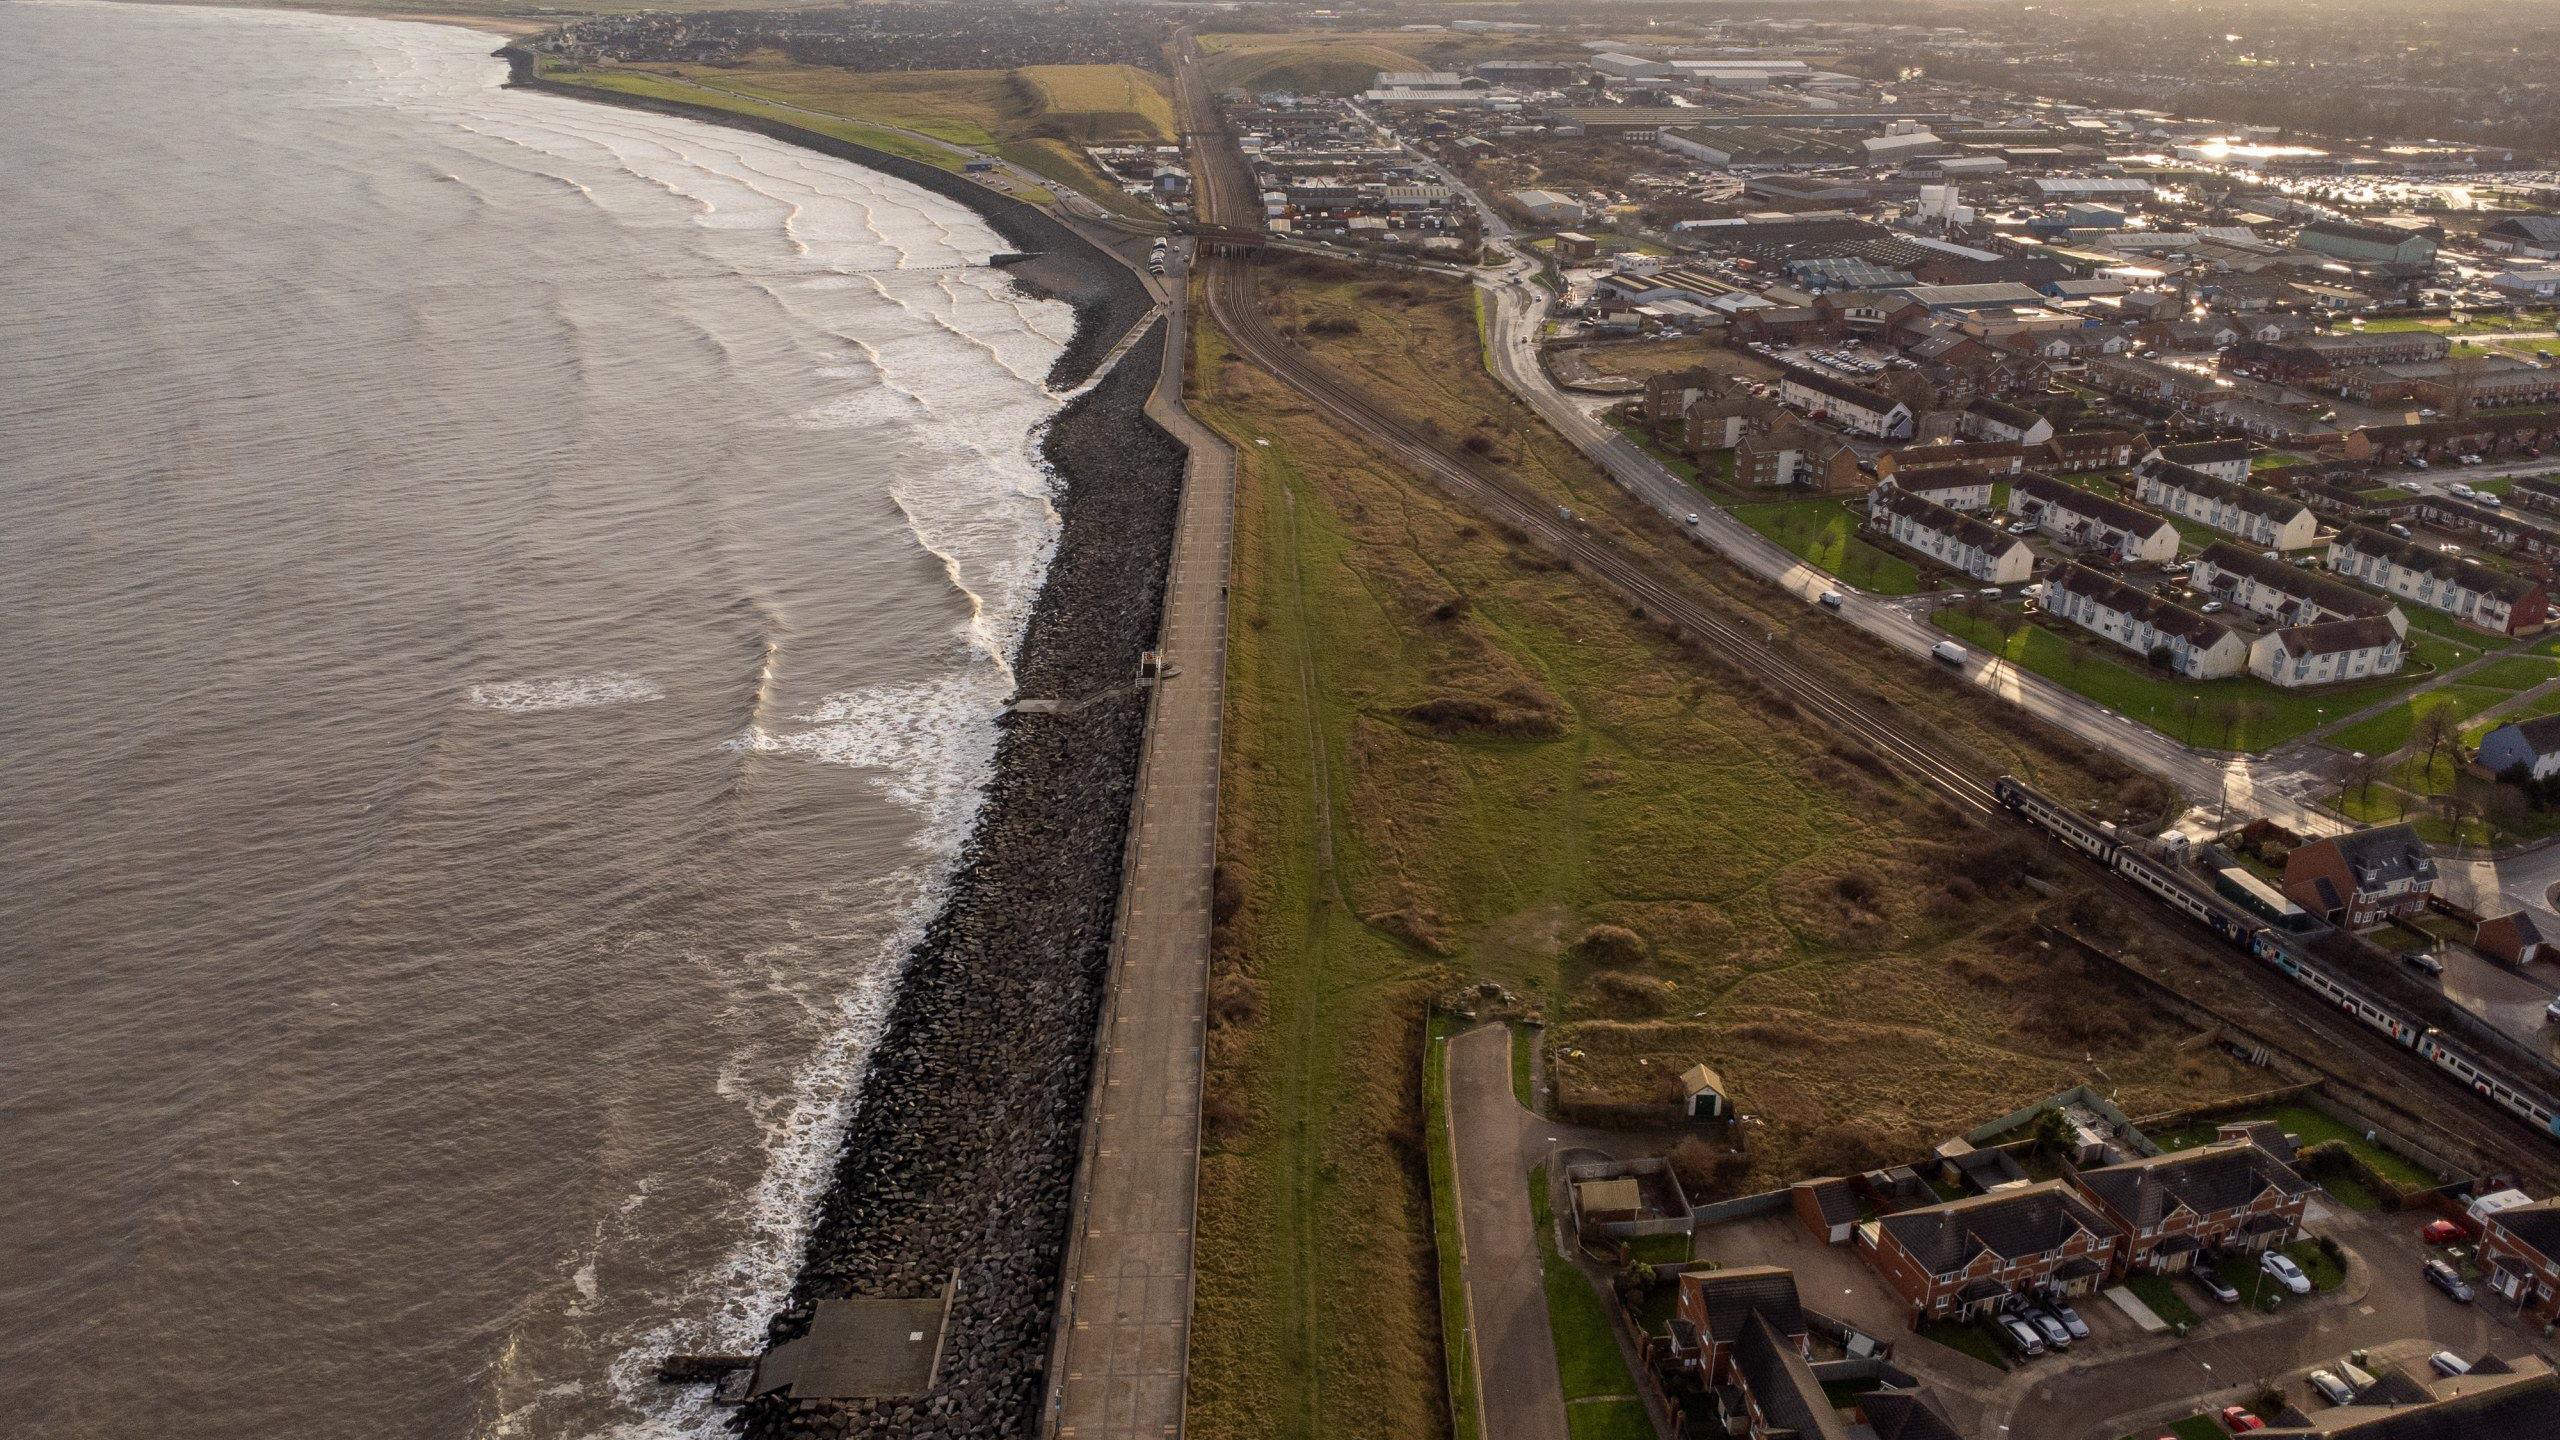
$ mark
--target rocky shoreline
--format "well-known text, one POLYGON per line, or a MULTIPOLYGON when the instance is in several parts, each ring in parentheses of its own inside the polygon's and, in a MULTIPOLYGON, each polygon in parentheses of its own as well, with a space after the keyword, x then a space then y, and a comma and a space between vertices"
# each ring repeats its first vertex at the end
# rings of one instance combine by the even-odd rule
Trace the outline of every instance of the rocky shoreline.
POLYGON ((1025 258, 1007 263, 1008 273, 1025 292, 1067 303, 1076 313, 1075 333, 1047 376, 1053 389, 1071 389, 1087 381, 1125 333, 1153 308, 1139 277, 1047 213, 948 170, 807 130, 781 121, 677 101, 555 81, 539 75, 533 53, 513 43, 495 53, 510 65, 510 85, 595 103, 609 104, 752 132, 852 162, 926 189, 970 208, 1025 258))
MULTIPOLYGON (((815 1300, 852 1296, 923 1296, 953 1284, 938 1384, 923 1397, 857 1402, 750 1400, 737 1419, 747 1436, 977 1440, 1037 1433, 1147 704, 1130 683, 1157 633, 1187 452, 1143 412, 1161 367, 1161 320, 1107 376, 1065 407, 1045 431, 1042 451, 1057 476, 1062 532, 1016 659, 1019 697, 1093 701, 1053 714, 1009 716, 1002 725, 990 784, 941 911, 906 960, 886 1028, 868 1063, 842 1150, 813 1224, 790 1305, 770 1322, 768 1344, 805 1333, 815 1300)), ((1007 267, 1024 288, 1076 306, 1078 331, 1051 375, 1052 386, 1082 384, 1151 302, 1133 273, 1045 214, 944 171, 750 117, 558 84, 533 77, 529 54, 507 47, 519 85, 742 127, 876 168, 967 204, 1032 259, 1007 267)))

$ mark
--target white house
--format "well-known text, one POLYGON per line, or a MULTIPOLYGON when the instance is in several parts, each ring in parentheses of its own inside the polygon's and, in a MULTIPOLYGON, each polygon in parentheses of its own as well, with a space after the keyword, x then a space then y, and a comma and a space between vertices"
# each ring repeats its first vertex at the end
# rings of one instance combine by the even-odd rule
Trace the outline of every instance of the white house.
POLYGON ((1889 485, 1871 493, 1871 519, 1897 543, 1986 584, 2006 585, 2024 582, 2033 574, 2034 553, 2024 541, 1979 519, 1889 485))
POLYGON ((2407 655, 2402 636, 2384 618, 2327 620, 2268 632, 2250 645, 2248 659, 2250 672, 2282 688, 2299 688, 2389 676, 2399 671, 2407 655))
POLYGON ((1902 440, 1910 437, 1914 420, 1907 404, 1816 370, 1790 369, 1780 380, 1780 399, 1783 404, 1849 432, 1883 440, 1902 440))
POLYGON ((1967 513, 1990 509, 1996 481, 1990 471, 1977 467, 1964 466, 1927 469, 1903 472, 1882 480, 1870 500, 1872 513, 1874 497, 1892 489, 1918 496, 1950 509, 1967 513))
POLYGON ((2502 777, 2521 767, 2534 780, 2546 779, 2560 771, 2560 715, 2535 717, 2503 724, 2483 736, 2475 755, 2479 765, 2502 777))
POLYGON ((2397 635, 2407 635, 2407 619, 2391 600, 2321 573, 2230 542, 2215 542, 2198 555, 2188 583, 2193 590, 2228 605, 2263 617, 2280 626, 2301 626, 2322 621, 2371 618, 2385 621, 2397 635))
POLYGON ((2327 559, 2332 570, 2392 595, 2448 614, 2481 628, 2514 635, 2534 634, 2547 626, 2548 597, 2542 584, 2439 552, 2426 546, 2355 525, 2346 525, 2328 547, 2327 559))
POLYGON ((2144 468, 2136 476, 2136 495, 2140 502, 2228 533, 2257 546, 2279 550, 2304 549, 2316 543, 2319 527, 2314 513, 2300 503, 2242 483, 2233 483, 2182 465, 2163 463, 2144 468))
POLYGON ((2164 563, 2176 557, 2180 535, 2168 520, 2115 499, 2079 489, 2040 472, 2027 471, 2010 481, 2008 513, 2031 520, 2040 530, 2058 540, 2084 548, 2104 550, 2129 563, 2164 563))
POLYGON ((2231 483, 2245 482, 2251 473, 2252 447, 2245 441, 2215 440, 2154 447, 2142 460, 2142 467, 2148 468, 2165 463, 2183 466, 2231 483))
POLYGON ((2213 679, 2239 674, 2248 666, 2251 651, 2239 634, 2203 615, 2078 564, 2061 563, 2046 574, 2043 600, 2047 611, 2139 655, 2164 660, 2168 668, 2192 679, 2213 679))
POLYGON ((1997 399, 1985 397, 1973 400, 1958 416, 1959 431, 1968 438, 1980 441, 2040 445, 2050 440, 2055 433, 2051 422, 2037 413, 1997 399))

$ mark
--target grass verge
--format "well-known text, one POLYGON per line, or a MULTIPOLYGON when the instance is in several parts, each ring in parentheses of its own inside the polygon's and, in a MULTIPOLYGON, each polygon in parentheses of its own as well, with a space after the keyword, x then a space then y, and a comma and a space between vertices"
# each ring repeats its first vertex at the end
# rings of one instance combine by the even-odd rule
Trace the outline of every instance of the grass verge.
POLYGON ((1608 1305, 1579 1266, 1560 1251, 1550 1195, 1550 1172, 1544 1165, 1535 1168, 1530 1178, 1530 1198, 1542 1263, 1544 1287, 1563 1391, 1568 1402, 1583 1398, 1632 1396, 1635 1386, 1614 1332, 1615 1320, 1608 1305))
POLYGON ((1453 1138, 1448 1125, 1446 1059, 1447 1042, 1455 1028, 1446 1016, 1434 1015, 1427 1033, 1423 1085, 1440 1312, 1451 1428, 1455 1440, 1480 1440, 1482 1432, 1473 1350, 1474 1337, 1468 1317, 1453 1138))
POLYGON ((1741 504, 1730 507, 1733 516, 1811 564, 1860 589, 1888 596, 1913 595, 1923 588, 1918 567, 1859 536, 1859 517, 1848 507, 1834 500, 1804 500, 1741 504))

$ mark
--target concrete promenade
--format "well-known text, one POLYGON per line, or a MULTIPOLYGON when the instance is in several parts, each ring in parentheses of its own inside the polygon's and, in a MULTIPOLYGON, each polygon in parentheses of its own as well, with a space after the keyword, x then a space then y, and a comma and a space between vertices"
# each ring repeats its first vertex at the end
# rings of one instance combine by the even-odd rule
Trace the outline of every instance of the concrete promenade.
POLYGON ((1192 1292, 1204 1005, 1215 855, 1226 626, 1225 592, 1234 500, 1234 455, 1180 406, 1187 338, 1181 279, 1166 281, 1167 355, 1147 413, 1190 449, 1160 633, 1160 648, 1171 673, 1154 689, 1141 768, 1052 1363, 1045 1433, 1059 1440, 1176 1436, 1182 1429, 1192 1292))

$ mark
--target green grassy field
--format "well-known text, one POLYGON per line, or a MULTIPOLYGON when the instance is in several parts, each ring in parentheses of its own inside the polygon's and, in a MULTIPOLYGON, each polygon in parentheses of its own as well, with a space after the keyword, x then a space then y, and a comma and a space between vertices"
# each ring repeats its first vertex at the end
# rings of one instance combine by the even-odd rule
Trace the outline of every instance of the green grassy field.
POLYGON ((1753 503, 1731 506, 1734 516, 1803 559, 1862 590, 1892 596, 1915 594, 1923 588, 1917 566, 1878 547, 1859 535, 1859 516, 1834 499, 1753 503))
POLYGON ((2418 712, 2443 710, 2465 719, 2515 692, 2458 684, 2445 686, 2411 698, 2383 712, 2334 731, 2324 741, 2333 748, 2378 756, 2390 754, 2408 743, 2418 712))
POLYGON ((966 161, 952 152, 882 126, 851 119, 831 119, 792 108, 791 104, 749 95, 725 80, 716 89, 637 69, 589 70, 558 66, 546 61, 542 72, 547 79, 603 90, 699 105, 783 122, 809 131, 953 171, 959 170, 966 161))
POLYGON ((1596 1399, 1573 1403, 1567 1409, 1569 1440, 1657 1440, 1657 1432, 1641 1400, 1629 1399, 1596 1399))
POLYGON ((1082 144, 1169 143, 1176 135, 1172 105, 1157 77, 1128 65, 1032 65, 1014 73, 1036 102, 1029 123, 1056 130, 1060 137, 1082 144))
POLYGON ((2116 656, 2133 657, 2094 635, 2078 647, 2056 631, 2030 625, 2009 638, 1994 623, 1942 609, 1933 617, 1939 628, 2183 742, 2248 751, 2262 751, 2364 706, 2373 705, 2416 682, 2399 678, 2310 695, 2285 691, 2249 676, 2197 681, 2123 664, 2116 656), (2193 716, 2180 707, 2191 700, 2196 705, 2193 716))

